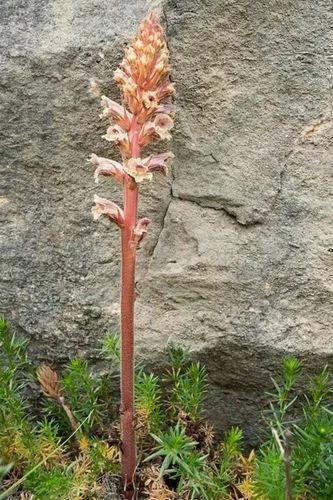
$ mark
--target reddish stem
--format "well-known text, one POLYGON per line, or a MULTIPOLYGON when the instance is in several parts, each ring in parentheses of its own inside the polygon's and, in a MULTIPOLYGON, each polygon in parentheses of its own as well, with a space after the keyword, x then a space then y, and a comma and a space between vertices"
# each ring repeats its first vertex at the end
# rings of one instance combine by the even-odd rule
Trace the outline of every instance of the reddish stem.
MULTIPOLYGON (((137 223, 138 189, 137 185, 131 178, 127 178, 124 183, 124 215, 125 223, 121 235, 122 254, 121 277, 121 429, 122 451, 122 471, 125 487, 125 497, 132 500, 134 493, 134 478, 136 466, 136 447, 134 413, 134 317, 136 249, 133 243, 133 230, 137 223)), ((138 124, 134 119, 130 130, 131 148, 131 154, 134 159, 140 155, 140 149, 138 145, 138 124)))

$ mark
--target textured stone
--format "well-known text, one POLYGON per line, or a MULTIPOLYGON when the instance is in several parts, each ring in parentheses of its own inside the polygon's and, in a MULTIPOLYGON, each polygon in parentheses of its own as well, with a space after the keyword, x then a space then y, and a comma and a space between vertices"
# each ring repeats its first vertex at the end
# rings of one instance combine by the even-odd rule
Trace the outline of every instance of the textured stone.
POLYGON ((34 357, 62 362, 70 355, 86 354, 95 360, 101 338, 107 330, 118 331, 119 233, 106 223, 93 223, 90 212, 94 192, 120 202, 121 192, 106 179, 94 187, 91 167, 85 160, 91 152, 113 157, 101 136, 105 127, 98 119, 99 105, 90 82, 95 81, 103 94, 118 95, 111 78, 126 44, 150 6, 159 7, 167 30, 177 88, 177 124, 172 148, 176 156, 172 176, 144 186, 140 213, 153 219, 152 233, 140 255, 138 279, 141 295, 137 305, 138 348, 151 364, 159 366, 163 347, 170 340, 187 344, 195 356, 207 364, 211 383, 207 405, 210 417, 220 428, 236 423, 244 425, 250 440, 255 441, 260 406, 281 359, 286 353, 299 355, 311 370, 333 360, 332 333, 332 136, 332 6, 328 1, 171 0, 165 2, 84 0, 31 1, 5 0, 2 7, 1 47, 2 145, 4 156, 1 163, 2 271, 1 307, 18 331, 30 337, 34 357))

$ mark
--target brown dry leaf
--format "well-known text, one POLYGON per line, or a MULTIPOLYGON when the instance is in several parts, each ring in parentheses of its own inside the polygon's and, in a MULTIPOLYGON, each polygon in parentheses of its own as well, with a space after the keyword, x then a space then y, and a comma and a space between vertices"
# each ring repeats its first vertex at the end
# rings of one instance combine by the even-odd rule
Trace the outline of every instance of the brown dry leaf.
POLYGON ((144 468, 141 473, 141 478, 144 484, 144 493, 149 500, 171 500, 176 498, 176 493, 168 488, 165 483, 163 477, 160 476, 160 470, 155 465, 144 468))
POLYGON ((91 458, 84 454, 80 454, 77 458, 73 463, 73 470, 76 476, 79 477, 85 476, 85 475, 90 473, 91 471, 91 458))
POLYGON ((59 445, 58 443, 49 441, 46 439, 41 439, 38 444, 38 454, 41 460, 47 459, 44 465, 47 470, 51 470, 54 466, 54 464, 60 464, 64 465, 67 462, 68 458, 63 445, 59 445))
POLYGON ((150 431, 149 413, 146 409, 142 408, 137 408, 135 414, 135 427, 137 438, 139 442, 145 440, 145 438, 149 435, 150 431))
POLYGON ((91 478, 91 469, 92 465, 90 459, 91 458, 84 454, 80 454, 72 464, 74 474, 73 481, 73 485, 68 495, 71 500, 80 500, 84 498, 94 498, 100 498, 99 494, 101 490, 101 485, 98 485, 95 481, 92 485, 91 478))
POLYGON ((108 443, 104 442, 100 442, 99 445, 99 450, 104 459, 116 462, 120 462, 120 454, 119 449, 115 446, 110 446, 108 443))
POLYGON ((237 484, 237 488, 238 490, 242 495, 242 500, 251 500, 255 497, 253 497, 254 493, 254 484, 251 479, 247 480, 246 478, 241 484, 237 484))
POLYGON ((234 486, 235 490, 235 498, 242 500, 252 500, 254 495, 253 486, 253 472, 255 460, 255 453, 253 449, 248 457, 240 455, 237 465, 237 474, 242 477, 241 482, 234 486), (240 492, 241 496, 238 495, 240 492))
POLYGON ((57 400, 61 397, 61 390, 59 384, 59 378, 58 374, 54 371, 47 365, 43 365, 37 369, 37 378, 40 384, 45 395, 49 397, 53 398, 57 400))
POLYGON ((206 422, 202 420, 193 420, 193 418, 182 410, 179 410, 178 416, 184 427, 187 435, 197 442, 200 448, 207 448, 211 447, 213 443, 214 435, 213 427, 206 422))
POLYGON ((80 451, 83 453, 85 453, 89 451, 89 444, 90 446, 89 440, 86 436, 82 436, 79 440, 78 444, 79 446, 80 451))

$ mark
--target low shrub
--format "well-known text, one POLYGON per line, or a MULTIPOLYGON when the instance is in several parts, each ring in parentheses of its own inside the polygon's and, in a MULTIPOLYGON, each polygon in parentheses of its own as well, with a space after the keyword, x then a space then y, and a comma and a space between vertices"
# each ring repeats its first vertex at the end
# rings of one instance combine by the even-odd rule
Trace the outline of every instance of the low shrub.
MULTIPOLYGON (((242 431, 238 428, 229 429, 220 443, 215 442, 213 428, 205 421, 203 407, 207 386, 207 372, 203 365, 190 359, 189 353, 179 346, 169 345, 166 354, 166 372, 161 378, 145 370, 143 363, 139 361, 135 376, 136 396, 136 429, 138 444, 139 465, 136 475, 136 486, 139 497, 153 500, 174 499, 199 499, 216 500, 227 499, 262 500, 307 499, 329 500, 333 499, 333 432, 332 387, 327 368, 308 380, 307 389, 302 392, 298 388, 305 375, 300 362, 293 358, 284 359, 279 377, 272 381, 273 390, 269 396, 270 402, 263 412, 265 425, 260 446, 249 453, 244 452, 242 431)), ((110 390, 119 365, 119 340, 108 334, 100 353, 108 369, 103 375, 94 373, 85 359, 72 359, 60 375, 46 365, 36 369, 27 357, 27 343, 12 334, 6 319, 0 319, 0 498, 42 499, 89 499, 110 498, 111 485, 119 484, 121 442, 119 430, 119 404, 110 390), (43 397, 38 418, 24 395, 31 381, 39 384, 43 397)), ((117 498, 122 498, 121 487, 117 498)))

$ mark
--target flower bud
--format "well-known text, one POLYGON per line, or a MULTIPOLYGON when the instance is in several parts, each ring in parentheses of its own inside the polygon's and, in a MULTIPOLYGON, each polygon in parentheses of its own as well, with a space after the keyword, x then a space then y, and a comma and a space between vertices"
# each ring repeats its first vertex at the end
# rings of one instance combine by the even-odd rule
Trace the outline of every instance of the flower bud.
POLYGON ((151 221, 147 218, 146 217, 141 219, 137 222, 136 226, 133 231, 133 242, 136 248, 139 249, 143 241, 147 234, 147 228, 151 221))

